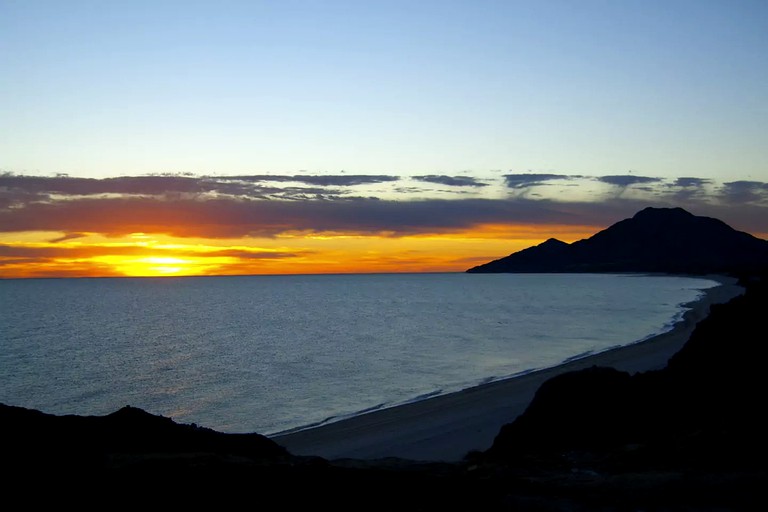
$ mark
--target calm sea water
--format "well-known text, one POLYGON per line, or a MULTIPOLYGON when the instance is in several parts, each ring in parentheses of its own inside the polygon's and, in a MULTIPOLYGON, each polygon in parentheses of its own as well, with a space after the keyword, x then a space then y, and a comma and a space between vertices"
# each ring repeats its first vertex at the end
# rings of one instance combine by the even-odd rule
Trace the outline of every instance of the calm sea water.
POLYGON ((717 282, 697 278, 588 274, 454 274, 405 274, 23 280, 0 280, 0 402, 60 414, 104 415, 129 404, 183 423, 194 423, 224 432, 274 433, 410 401, 557 364, 569 358, 640 340, 669 329, 685 310, 684 306, 717 282))

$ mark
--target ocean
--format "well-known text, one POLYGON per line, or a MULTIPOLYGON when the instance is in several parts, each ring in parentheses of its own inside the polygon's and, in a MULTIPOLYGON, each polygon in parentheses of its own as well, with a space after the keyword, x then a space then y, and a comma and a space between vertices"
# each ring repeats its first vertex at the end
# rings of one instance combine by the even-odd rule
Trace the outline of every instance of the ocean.
POLYGON ((255 432, 266 435, 313 425, 453 391, 555 365, 564 361, 645 339, 669 330, 702 291, 719 283, 705 278, 606 274, 441 274, 388 274, 0 280, 0 402, 54 414, 105 415, 129 405, 188 424, 192 423, 223 432, 255 432))

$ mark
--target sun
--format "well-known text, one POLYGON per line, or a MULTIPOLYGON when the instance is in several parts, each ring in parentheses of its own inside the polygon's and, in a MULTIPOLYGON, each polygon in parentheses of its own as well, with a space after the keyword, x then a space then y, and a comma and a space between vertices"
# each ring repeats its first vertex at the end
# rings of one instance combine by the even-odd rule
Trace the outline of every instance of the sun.
POLYGON ((185 259, 176 257, 167 257, 149 256, 140 258, 125 260, 123 264, 118 267, 121 272, 128 276, 166 276, 188 274, 192 269, 191 262, 185 259))
POLYGON ((188 265, 188 261, 180 258, 168 257, 149 257, 144 259, 144 263, 146 263, 147 269, 159 275, 172 275, 181 273, 188 265))
POLYGON ((131 277, 153 277, 181 275, 195 275, 200 273, 200 270, 191 259, 176 257, 159 256, 121 257, 106 256, 98 258, 98 260, 110 266, 123 275, 131 277))

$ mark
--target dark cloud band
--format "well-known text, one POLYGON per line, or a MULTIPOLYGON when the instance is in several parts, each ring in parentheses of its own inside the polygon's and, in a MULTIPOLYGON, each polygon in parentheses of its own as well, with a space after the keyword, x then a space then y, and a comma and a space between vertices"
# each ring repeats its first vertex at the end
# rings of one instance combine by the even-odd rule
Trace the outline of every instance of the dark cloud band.
MULTIPOLYGON (((242 237, 273 237, 284 233, 307 232, 342 232, 369 235, 399 236, 467 231, 485 224, 510 224, 607 226, 647 206, 682 206, 697 214, 718 217, 740 229, 755 233, 768 233, 768 184, 754 181, 729 182, 720 187, 707 187, 715 195, 704 196, 704 189, 696 186, 708 181, 700 178, 683 178, 671 184, 656 178, 637 176, 603 176, 594 180, 622 187, 642 183, 646 199, 622 197, 601 197, 589 202, 570 201, 565 197, 554 199, 515 197, 500 199, 473 198, 401 200, 352 196, 330 192, 318 183, 308 188, 265 186, 253 175, 253 184, 243 177, 218 178, 181 176, 160 176, 93 179, 64 177, 43 178, 0 174, 0 232, 41 231, 65 233, 56 240, 63 242, 82 233, 96 233, 113 236, 137 232, 160 233, 183 237, 235 238, 242 237)), ((577 176, 546 174, 511 174, 504 177, 507 187, 522 188, 557 180, 575 180, 577 176)), ((338 185, 345 181, 332 176, 323 183, 338 185)), ((345 177, 347 184, 356 183, 357 176, 345 177)), ((442 184, 444 177, 429 174, 442 184)), ((370 177, 374 183, 385 176, 370 177)))

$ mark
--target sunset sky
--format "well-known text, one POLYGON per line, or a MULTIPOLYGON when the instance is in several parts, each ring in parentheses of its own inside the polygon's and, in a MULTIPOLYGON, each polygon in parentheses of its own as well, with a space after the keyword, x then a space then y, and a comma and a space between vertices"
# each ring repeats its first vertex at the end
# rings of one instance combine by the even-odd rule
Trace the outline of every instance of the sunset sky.
POLYGON ((680 206, 695 214, 719 218, 735 228, 768 239, 768 3, 762 0, 404 1, 272 0, 169 1, 0 0, 0 278, 31 277, 460 271, 555 237, 567 242, 585 238, 647 206, 680 206))

